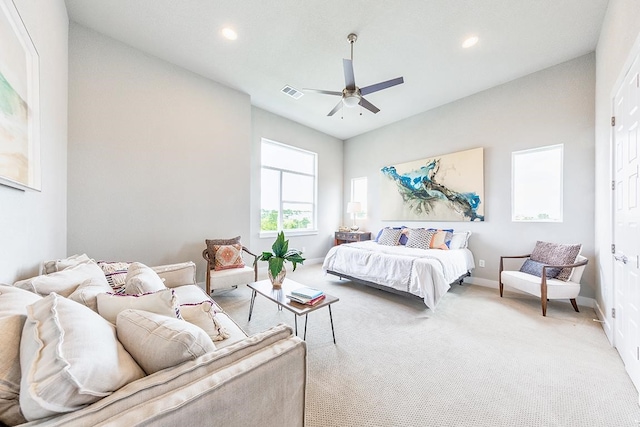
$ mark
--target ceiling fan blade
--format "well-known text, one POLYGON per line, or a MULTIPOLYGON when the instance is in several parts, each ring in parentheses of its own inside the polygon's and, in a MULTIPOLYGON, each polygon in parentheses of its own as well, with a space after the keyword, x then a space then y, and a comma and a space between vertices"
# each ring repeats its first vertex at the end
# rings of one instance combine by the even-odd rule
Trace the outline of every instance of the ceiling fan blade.
POLYGON ((313 89, 303 88, 302 90, 305 92, 309 92, 323 94, 330 95, 341 96, 344 94, 341 92, 336 91, 332 91, 313 89))
POLYGON ((370 111, 375 114, 381 110, 378 108, 365 99, 363 98, 361 98, 359 104, 360 105, 370 111))
POLYGON ((353 68, 352 60, 348 59, 343 59, 343 64, 345 80, 345 86, 347 90, 355 90, 355 80, 353 68))
POLYGON ((340 100, 336 106, 329 112, 327 116, 331 116, 337 112, 342 106, 342 100, 340 100))
POLYGON ((403 77, 399 77, 388 81, 382 82, 359 89, 362 96, 375 92, 397 85, 404 83, 403 77))

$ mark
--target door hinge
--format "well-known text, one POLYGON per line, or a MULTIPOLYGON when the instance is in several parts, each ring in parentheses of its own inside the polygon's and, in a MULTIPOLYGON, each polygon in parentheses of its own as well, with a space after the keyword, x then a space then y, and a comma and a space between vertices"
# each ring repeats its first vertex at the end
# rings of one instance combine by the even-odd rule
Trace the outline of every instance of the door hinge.
POLYGON ((614 254, 615 254, 616 250, 616 246, 615 244, 611 244, 611 253, 614 254))
POLYGON ((611 190, 615 190, 615 182, 616 181, 612 180, 611 185, 611 190))
POLYGON ((616 317, 616 312, 615 308, 612 308, 611 311, 611 315, 614 320, 616 317))
POLYGON ((611 119, 611 126, 615 126, 616 122, 616 120, 615 116, 612 116, 611 119))

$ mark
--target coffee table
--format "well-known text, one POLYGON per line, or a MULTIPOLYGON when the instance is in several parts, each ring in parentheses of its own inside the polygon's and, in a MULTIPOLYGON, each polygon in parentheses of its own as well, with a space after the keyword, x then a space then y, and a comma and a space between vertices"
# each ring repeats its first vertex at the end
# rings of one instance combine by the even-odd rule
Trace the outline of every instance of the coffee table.
POLYGON ((336 343, 331 309, 331 305, 340 299, 336 297, 325 293, 325 299, 313 306, 306 305, 291 301, 285 295, 290 295, 292 290, 306 286, 289 279, 285 279, 281 289, 274 289, 269 279, 248 284, 247 286, 252 289, 249 317, 250 322, 255 300, 257 294, 261 295, 277 304, 279 310, 285 309, 294 313, 295 327, 296 337, 298 334, 297 317, 304 315, 305 317, 304 339, 306 340, 306 333, 308 317, 309 313, 324 307, 328 307, 334 345, 336 343))

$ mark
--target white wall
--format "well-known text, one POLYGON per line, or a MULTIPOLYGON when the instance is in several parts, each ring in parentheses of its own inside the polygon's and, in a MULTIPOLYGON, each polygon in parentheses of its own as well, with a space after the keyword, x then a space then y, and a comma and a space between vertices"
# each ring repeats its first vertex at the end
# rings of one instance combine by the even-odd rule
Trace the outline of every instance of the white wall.
POLYGON ((192 260, 197 263, 199 280, 203 280, 206 262, 201 257, 205 239, 249 235, 251 136, 251 109, 249 96, 158 59, 72 22, 69 37, 69 156, 68 253, 86 253, 95 259, 112 260, 135 260, 151 265, 192 260))
POLYGON ((595 240, 596 265, 598 270, 596 280, 598 287, 596 298, 599 308, 607 321, 604 331, 611 332, 608 327, 611 323, 610 314, 613 306, 612 283, 612 257, 609 249, 613 239, 611 232, 611 183, 612 177, 610 147, 612 105, 613 93, 617 79, 624 68, 625 63, 634 43, 637 43, 640 31, 640 2, 628 0, 610 0, 603 24, 596 52, 595 139, 595 195, 596 199, 595 208, 596 229, 595 240))
POLYGON ((24 0, 15 0, 14 2, 39 54, 40 72, 40 114, 41 122, 40 133, 42 192, 28 190, 24 192, 0 185, 0 282, 11 283, 18 279, 37 275, 41 260, 58 258, 66 256, 67 172, 67 115, 68 49, 67 45, 68 23, 66 8, 63 0, 36 2, 24 0))
POLYGON ((305 248, 303 256, 311 262, 323 259, 333 242, 334 233, 338 226, 342 211, 343 141, 256 107, 252 107, 252 148, 251 241, 251 249, 257 253, 270 249, 274 238, 259 238, 260 224, 260 149, 261 139, 265 138, 314 152, 318 154, 318 235, 304 236, 288 236, 290 246, 301 250, 305 248))
MULTIPOLYGON (((584 275, 581 296, 594 297, 594 213, 594 105, 595 59, 592 54, 549 68, 346 141, 345 150, 344 201, 348 201, 350 180, 355 177, 368 176, 369 219, 364 222, 364 228, 375 233, 383 226, 403 224, 399 222, 382 222, 379 208, 382 202, 378 190, 382 166, 484 146, 485 222, 405 222, 406 226, 435 226, 473 231, 469 246, 477 261, 484 258, 487 267, 475 269, 473 277, 497 281, 500 255, 529 253, 537 240, 583 244, 583 254, 592 260, 584 275), (564 143, 564 223, 511 223, 510 197, 511 185, 511 151, 564 143)), ((345 214, 344 222, 350 221, 345 214)))

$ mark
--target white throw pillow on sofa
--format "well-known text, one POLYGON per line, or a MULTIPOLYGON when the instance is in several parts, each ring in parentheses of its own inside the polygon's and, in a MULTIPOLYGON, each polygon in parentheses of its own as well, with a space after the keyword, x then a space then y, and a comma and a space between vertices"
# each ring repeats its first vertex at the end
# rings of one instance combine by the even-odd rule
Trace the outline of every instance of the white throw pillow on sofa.
POLYGON ((163 281, 155 271, 149 267, 141 263, 133 262, 129 266, 125 281, 125 294, 140 294, 159 291, 166 288, 163 281))
POLYGON ((99 294, 112 292, 112 288, 104 280, 95 280, 94 278, 90 278, 81 283, 68 298, 74 301, 83 304, 98 313, 97 304, 97 297, 99 294))
POLYGON ((180 304, 180 313, 184 320, 197 326, 205 331, 212 341, 221 341, 229 337, 229 333, 227 331, 216 318, 216 312, 213 303, 209 301, 205 301, 195 304, 180 304))
POLYGON ((0 422, 11 426, 27 422, 20 411, 19 398, 21 377, 20 360, 20 344, 23 327, 27 317, 27 306, 41 299, 41 297, 31 292, 7 285, 0 285, 0 344, 0 391, 0 422))
POLYGON ((71 412, 97 401, 131 382, 143 377, 144 373, 117 339, 115 329, 111 324, 87 307, 53 293, 27 307, 27 319, 24 325, 20 347, 21 381, 20 404, 24 417, 30 421, 62 413, 71 412))
POLYGON ((86 254, 76 254, 64 259, 45 261, 42 267, 42 274, 50 274, 56 272, 61 271, 67 268, 73 267, 80 264, 92 261, 86 254))
POLYGON ((171 317, 181 318, 179 311, 179 304, 174 290, 166 288, 160 291, 152 293, 136 295, 130 295, 107 293, 97 295, 97 299, 98 313, 110 322, 115 325, 118 314, 122 311, 128 309, 134 309, 148 311, 154 313, 171 317))
POLYGON ((91 279, 108 283, 101 268, 94 262, 85 262, 64 270, 19 281, 14 283, 14 286, 36 293, 42 296, 46 296, 53 292, 67 298, 77 287, 87 279, 91 279))
POLYGON ((188 360, 192 360, 209 352, 215 351, 215 346, 212 341, 202 329, 183 320, 140 310, 127 309, 118 314, 116 325, 118 339, 148 375, 166 368, 176 366, 188 360))

